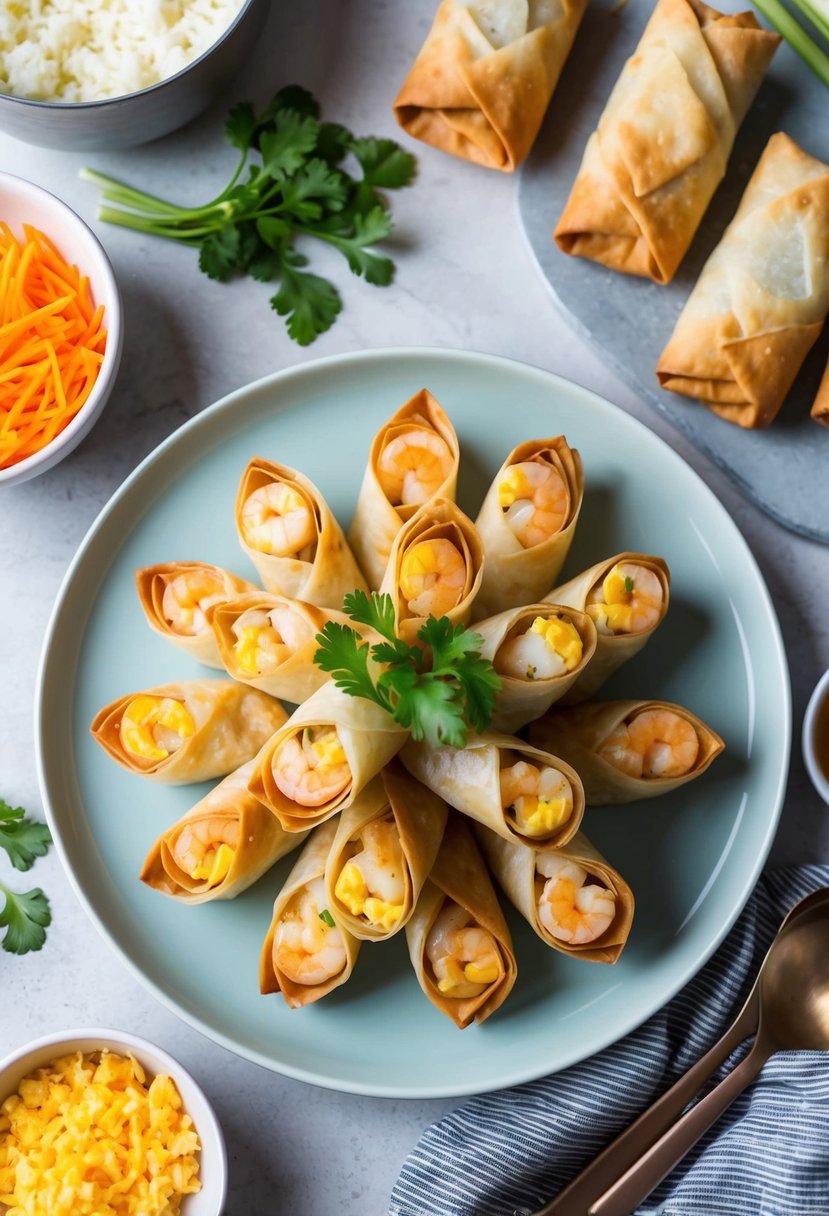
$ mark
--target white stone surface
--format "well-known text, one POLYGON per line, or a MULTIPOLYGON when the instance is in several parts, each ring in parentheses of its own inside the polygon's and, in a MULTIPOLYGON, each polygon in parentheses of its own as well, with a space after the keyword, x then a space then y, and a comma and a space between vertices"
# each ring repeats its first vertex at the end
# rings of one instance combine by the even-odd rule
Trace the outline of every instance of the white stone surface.
MULTIPOLYGON (((3 729, 0 733, 0 795, 42 816, 34 763, 32 717, 40 647, 55 594, 73 554, 100 508, 139 460, 181 423, 227 392, 276 369, 335 352, 402 345, 465 348, 504 355, 546 368, 586 385, 639 418, 676 448, 724 502, 748 541, 772 590, 789 656, 794 700, 794 748, 787 804, 771 859, 775 863, 829 858, 828 812, 807 781, 800 756, 799 733, 808 693, 829 662, 829 552, 784 531, 743 499, 727 480, 622 384, 567 330, 533 264, 518 222, 514 178, 476 168, 409 141, 420 162, 416 186, 394 195, 396 282, 384 291, 367 286, 332 261, 346 306, 334 329, 305 351, 293 345, 268 307, 268 287, 249 280, 219 286, 200 275, 192 251, 96 222, 96 190, 77 177, 84 163, 172 199, 201 201, 222 189, 234 159, 221 134, 227 104, 245 98, 262 103, 281 85, 299 81, 318 95, 326 117, 343 122, 360 134, 398 135, 389 106, 432 19, 432 2, 409 5, 379 0, 307 0, 301 5, 275 4, 250 73, 201 119, 166 140, 128 152, 81 155, 29 147, 0 134, 0 167, 51 188, 92 224, 112 258, 125 301, 126 342, 119 384, 94 433, 55 471, 0 493, 0 646, 2 650, 3 729)), ((92 928, 52 850, 30 876, 48 892, 55 918, 44 951, 20 959, 0 953, 0 1053, 48 1030, 95 1024, 133 1029, 167 1048, 193 1070, 216 1104, 228 1138, 231 1174, 228 1216, 380 1216, 401 1161, 424 1127, 454 1103, 375 1100, 332 1093, 282 1078, 232 1055, 180 1022, 145 990, 92 928)), ((12 874, 1 855, 0 882, 12 874)))

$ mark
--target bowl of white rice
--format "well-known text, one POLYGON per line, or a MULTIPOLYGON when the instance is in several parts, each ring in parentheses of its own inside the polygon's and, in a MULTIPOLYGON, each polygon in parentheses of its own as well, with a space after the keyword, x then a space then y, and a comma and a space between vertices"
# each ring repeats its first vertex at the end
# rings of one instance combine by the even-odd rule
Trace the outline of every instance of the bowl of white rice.
POLYGON ((190 121, 220 95, 244 65, 255 45, 268 9, 268 0, 18 0, 0 5, 0 129, 29 143, 81 151, 129 147, 160 137, 190 121))

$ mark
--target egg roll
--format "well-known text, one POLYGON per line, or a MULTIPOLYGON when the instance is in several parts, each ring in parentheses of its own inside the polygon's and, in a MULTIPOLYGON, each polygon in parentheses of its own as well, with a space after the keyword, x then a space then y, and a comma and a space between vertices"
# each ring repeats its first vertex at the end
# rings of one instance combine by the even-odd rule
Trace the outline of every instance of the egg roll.
POLYGON ((256 757, 256 765, 249 784, 249 790, 275 814, 286 831, 295 832, 315 826, 348 807, 369 783, 403 746, 409 733, 377 704, 359 697, 352 697, 328 681, 299 706, 285 724, 269 739, 256 757))
POLYGON ((811 409, 811 417, 825 426, 829 426, 829 359, 814 402, 811 409))
POLYGON ((397 121, 411 135, 442 150, 481 165, 510 172, 526 157, 535 139, 586 7, 586 0, 442 0, 433 25, 393 105, 397 121))
POLYGON ((566 583, 554 588, 544 599, 548 602, 584 611, 593 619, 597 629, 596 651, 590 662, 561 700, 564 705, 587 700, 602 686, 614 671, 640 651, 664 619, 669 605, 670 577, 667 563, 660 557, 625 551, 596 564, 566 583))
POLYGON ((149 625, 159 634, 206 666, 220 669, 223 665, 218 653, 210 619, 212 611, 216 605, 256 590, 255 585, 217 566, 197 561, 164 563, 135 570, 135 580, 139 599, 149 625))
POLYGON ((410 957, 421 988, 433 1005, 463 1029, 474 1020, 480 1024, 498 1009, 509 994, 518 974, 511 936, 482 857, 471 832, 461 817, 450 815, 441 847, 405 931, 410 957))
POLYGON ((374 941, 385 940, 406 926, 437 854, 443 835, 448 812, 448 804, 413 778, 394 758, 341 815, 327 862, 325 876, 328 906, 334 909, 338 920, 357 938, 374 941))
POLYGON ((155 841, 145 860, 140 877, 148 886, 185 904, 193 905, 214 900, 232 899, 254 883, 283 856, 299 846, 306 837, 300 833, 286 833, 271 812, 248 791, 247 786, 255 763, 253 759, 226 777, 155 841))
POLYGON ((348 532, 348 541, 371 588, 375 590, 380 587, 395 537, 404 523, 426 502, 435 497, 454 500, 459 462, 459 446, 455 429, 443 409, 428 390, 423 389, 399 409, 377 432, 372 441, 353 520, 348 532))
POLYGON ((472 737, 465 748, 435 747, 410 740, 401 751, 401 760, 412 775, 456 809, 507 839, 560 847, 568 842, 578 829, 584 813, 584 793, 579 775, 570 765, 553 755, 518 738, 490 731, 472 737))
POLYGON ((93 737, 117 762, 130 771, 164 783, 177 784, 200 782, 229 774, 255 756, 268 738, 284 724, 288 716, 280 702, 261 692, 222 678, 175 682, 120 697, 100 710, 89 727, 93 737))
POLYGON ((346 982, 351 976, 361 943, 340 924, 334 912, 327 904, 323 877, 326 859, 336 832, 336 823, 330 822, 314 829, 275 900, 271 922, 266 935, 260 957, 260 993, 281 992, 289 1008, 299 1008, 317 1001, 346 982))
POLYGON ((772 135, 746 188, 734 218, 701 273, 658 363, 657 377, 663 389, 697 398, 723 419, 748 429, 766 426, 775 418, 805 357, 819 335, 829 307, 829 166, 807 154, 785 134, 772 135))
POLYGON ((475 603, 474 616, 484 617, 537 601, 549 591, 563 566, 574 535, 584 493, 584 475, 579 451, 570 448, 563 436, 527 441, 513 449, 492 482, 475 523, 484 546, 485 562, 481 587, 475 603))
POLYGON ((240 543, 258 571, 266 590, 325 607, 341 609, 344 595, 356 589, 368 590, 340 526, 317 487, 301 473, 285 465, 255 457, 250 461, 241 478, 235 506, 236 525, 240 543))
POLYGON ((661 284, 669 282, 680 265, 727 165, 737 129, 751 103, 780 38, 760 27, 753 13, 723 14, 698 0, 659 0, 632 57, 627 61, 586 146, 579 172, 553 237, 565 253, 588 258, 621 272, 647 277, 661 284))
POLYGON ((588 805, 616 805, 664 794, 700 776, 724 748, 723 740, 703 721, 686 708, 665 701, 624 700, 584 704, 565 709, 557 707, 530 726, 530 736, 535 746, 553 750, 577 768, 582 780, 588 805))
POLYGON ((627 882, 606 860, 581 831, 564 848, 554 850, 507 841, 483 828, 478 828, 477 835, 490 868, 501 888, 542 941, 558 952, 586 961, 612 964, 617 961, 630 933, 634 910, 634 896, 627 882))

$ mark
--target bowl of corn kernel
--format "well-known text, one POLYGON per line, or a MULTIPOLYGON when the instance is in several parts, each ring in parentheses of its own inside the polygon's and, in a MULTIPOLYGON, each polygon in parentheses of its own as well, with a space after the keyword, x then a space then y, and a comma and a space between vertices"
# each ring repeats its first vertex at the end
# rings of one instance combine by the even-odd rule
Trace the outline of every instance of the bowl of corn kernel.
POLYGON ((0 1062, 0 1211, 24 1212, 29 1216, 186 1216, 220 1216, 227 1189, 227 1159, 222 1131, 208 1100, 189 1072, 162 1049, 143 1039, 112 1029, 81 1029, 49 1035, 19 1048, 0 1062))

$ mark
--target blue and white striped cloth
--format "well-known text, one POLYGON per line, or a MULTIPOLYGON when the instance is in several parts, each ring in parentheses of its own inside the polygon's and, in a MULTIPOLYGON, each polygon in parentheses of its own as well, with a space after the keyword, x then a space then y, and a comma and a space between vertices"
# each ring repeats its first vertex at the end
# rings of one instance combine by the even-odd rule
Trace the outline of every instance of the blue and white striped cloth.
MULTIPOLYGON (((389 1216, 531 1216, 718 1039, 741 1007, 767 949, 789 907, 812 890, 829 884, 829 865, 779 869, 762 876, 741 917, 716 954, 688 986, 642 1027, 592 1058, 555 1075, 518 1087, 474 1098, 427 1130, 405 1163, 391 1196, 389 1216)), ((816 1052, 791 1052, 774 1055, 761 1074, 638 1211, 637 1216, 829 1216, 829 1056, 816 1052)), ((743 1047, 723 1066, 722 1075, 747 1048, 743 1047)))

